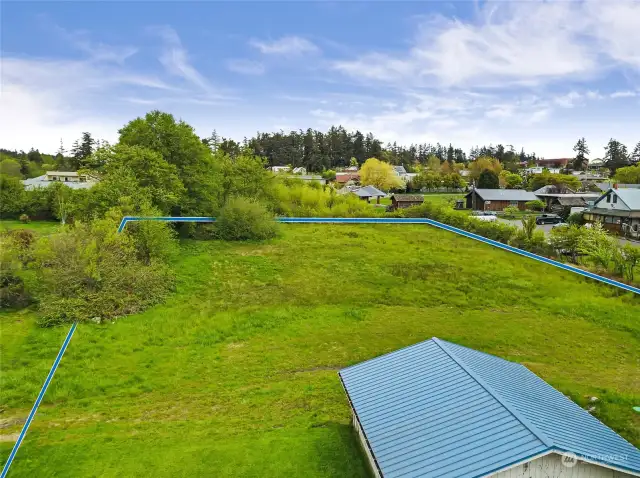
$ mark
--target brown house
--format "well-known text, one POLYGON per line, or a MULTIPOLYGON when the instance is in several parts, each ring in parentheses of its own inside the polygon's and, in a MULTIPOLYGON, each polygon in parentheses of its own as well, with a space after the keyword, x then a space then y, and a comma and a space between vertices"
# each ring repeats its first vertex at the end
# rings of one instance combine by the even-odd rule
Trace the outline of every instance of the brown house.
POLYGON ((490 211, 501 211, 510 206, 514 206, 522 210, 526 210, 526 203, 538 199, 534 193, 528 191, 515 189, 474 189, 465 196, 467 209, 490 211))
POLYGON ((422 204, 424 202, 424 198, 422 195, 404 194, 395 194, 391 196, 391 205, 389 209, 393 211, 400 208, 406 208, 422 204))

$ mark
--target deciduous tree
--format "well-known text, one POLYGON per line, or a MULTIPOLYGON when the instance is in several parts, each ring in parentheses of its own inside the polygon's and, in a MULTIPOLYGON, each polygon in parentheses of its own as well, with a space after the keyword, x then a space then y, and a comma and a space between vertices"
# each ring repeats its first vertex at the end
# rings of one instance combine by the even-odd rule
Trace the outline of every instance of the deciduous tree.
POLYGON ((370 158, 365 161, 360 170, 360 182, 364 185, 372 185, 379 189, 386 191, 395 188, 403 187, 403 182, 397 175, 391 165, 376 158, 370 158))

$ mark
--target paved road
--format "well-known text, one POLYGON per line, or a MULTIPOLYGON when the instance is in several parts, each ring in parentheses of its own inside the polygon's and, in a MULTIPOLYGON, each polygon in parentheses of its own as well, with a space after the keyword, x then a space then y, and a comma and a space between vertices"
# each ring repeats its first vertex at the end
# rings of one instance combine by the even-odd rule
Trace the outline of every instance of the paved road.
MULTIPOLYGON (((502 218, 498 218, 499 221, 518 227, 522 227, 522 223, 521 220, 506 219, 502 218)), ((630 241, 625 239, 619 238, 619 242, 624 245, 625 244, 630 244, 637 247, 640 247, 640 242, 636 241, 630 241)), ((552 225, 548 224, 542 225, 537 225, 537 228, 544 231, 547 236, 552 227, 552 225)))

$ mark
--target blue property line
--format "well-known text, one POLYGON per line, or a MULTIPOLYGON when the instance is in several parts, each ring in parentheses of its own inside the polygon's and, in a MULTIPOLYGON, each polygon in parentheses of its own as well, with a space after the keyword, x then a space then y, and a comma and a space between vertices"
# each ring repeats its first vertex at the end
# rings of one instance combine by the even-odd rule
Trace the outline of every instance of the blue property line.
POLYGON ((77 322, 74 322, 70 329, 62 346, 55 360, 47 377, 22 429, 20 434, 11 452, 7 461, 4 465, 0 478, 5 478, 20 446, 34 417, 41 402, 58 366, 67 347, 74 333, 77 326, 77 322))
MULTIPOLYGON (((582 269, 547 258, 473 233, 426 218, 317 218, 295 217, 278 217, 277 221, 283 223, 341 224, 427 224, 494 246, 498 248, 524 256, 589 278, 640 295, 640 288, 598 275, 582 269)), ((199 222, 208 223, 215 222, 216 218, 212 217, 144 217, 124 216, 119 226, 118 232, 122 231, 128 222, 139 221, 188 222, 199 222)))

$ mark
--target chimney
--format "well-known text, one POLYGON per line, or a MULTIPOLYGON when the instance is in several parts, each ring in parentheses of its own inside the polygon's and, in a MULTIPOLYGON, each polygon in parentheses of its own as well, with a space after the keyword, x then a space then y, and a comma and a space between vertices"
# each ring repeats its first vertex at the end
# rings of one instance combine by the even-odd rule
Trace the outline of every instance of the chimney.
POLYGON ((613 188, 617 190, 618 189, 618 185, 619 184, 615 183, 613 184, 613 188))

